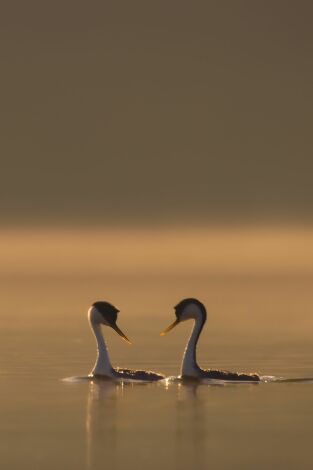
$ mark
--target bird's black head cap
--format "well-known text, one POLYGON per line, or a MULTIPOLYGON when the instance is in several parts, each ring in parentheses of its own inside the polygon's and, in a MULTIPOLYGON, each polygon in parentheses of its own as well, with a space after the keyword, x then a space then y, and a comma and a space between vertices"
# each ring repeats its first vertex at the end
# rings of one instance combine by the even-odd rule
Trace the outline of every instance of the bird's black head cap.
POLYGON ((117 316, 119 311, 115 306, 108 302, 104 301, 97 301, 92 304, 92 306, 96 308, 98 312, 102 315, 107 322, 111 325, 115 324, 117 320, 117 316))
POLYGON ((187 298, 182 300, 174 307, 176 316, 178 321, 179 321, 182 314, 185 308, 190 304, 194 304, 198 306, 202 313, 204 320, 205 320, 207 315, 205 305, 198 300, 194 298, 187 298))

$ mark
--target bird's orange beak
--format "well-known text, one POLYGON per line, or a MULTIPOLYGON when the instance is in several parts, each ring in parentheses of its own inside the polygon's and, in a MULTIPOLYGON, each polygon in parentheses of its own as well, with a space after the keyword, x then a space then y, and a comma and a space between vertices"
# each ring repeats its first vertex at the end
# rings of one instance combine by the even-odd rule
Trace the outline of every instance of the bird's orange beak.
POLYGON ((161 332, 160 335, 162 336, 166 334, 170 331, 178 324, 179 324, 179 320, 176 319, 173 323, 169 325, 166 329, 161 332))
POLYGON ((116 333, 124 339, 127 343, 132 344, 130 340, 127 337, 119 328, 115 323, 113 326, 112 324, 112 328, 116 331, 116 333))

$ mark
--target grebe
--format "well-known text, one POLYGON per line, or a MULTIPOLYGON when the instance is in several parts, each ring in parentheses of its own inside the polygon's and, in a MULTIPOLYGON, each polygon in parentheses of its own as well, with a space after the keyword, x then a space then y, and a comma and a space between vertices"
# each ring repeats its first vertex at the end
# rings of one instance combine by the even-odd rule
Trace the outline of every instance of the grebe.
POLYGON ((198 340, 201 332, 206 321, 207 315, 205 307, 201 302, 193 298, 188 298, 179 302, 175 307, 176 320, 160 334, 164 335, 171 330, 178 324, 183 321, 191 319, 195 321, 193 329, 185 349, 181 367, 181 378, 204 379, 258 382, 260 381, 260 377, 256 373, 249 374, 232 372, 220 370, 204 370, 199 367, 196 360, 196 349, 198 340))
POLYGON ((97 344, 97 349, 98 353, 96 362, 93 369, 89 375, 89 377, 99 377, 113 379, 127 379, 145 381, 154 381, 164 379, 164 376, 153 372, 141 370, 135 370, 120 368, 113 368, 110 361, 108 352, 101 329, 101 324, 112 328, 127 342, 131 344, 129 340, 116 324, 117 317, 119 310, 114 306, 108 302, 102 301, 98 301, 93 303, 88 312, 88 317, 91 328, 95 336, 97 344))

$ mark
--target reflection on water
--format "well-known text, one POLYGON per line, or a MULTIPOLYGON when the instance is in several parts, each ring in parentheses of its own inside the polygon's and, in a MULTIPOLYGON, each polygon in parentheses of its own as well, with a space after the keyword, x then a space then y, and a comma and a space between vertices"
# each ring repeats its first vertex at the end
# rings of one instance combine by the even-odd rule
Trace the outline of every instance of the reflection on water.
MULTIPOLYGON (((205 446, 210 428, 205 414, 206 396, 199 394, 201 387, 223 387, 223 384, 204 385, 196 382, 181 382, 177 380, 168 380, 157 383, 144 383, 118 382, 102 379, 89 380, 87 395, 86 426, 86 470, 93 470, 102 466, 105 461, 110 461, 110 468, 118 468, 118 463, 124 460, 123 449, 123 411, 123 399, 127 403, 128 399, 127 394, 133 392, 145 392, 145 400, 149 400, 149 394, 157 393, 160 401, 160 394, 170 392, 172 406, 168 411, 174 431, 171 435, 173 459, 177 468, 188 468, 194 465, 198 468, 205 468, 206 463, 205 446)), ((136 417, 136 424, 140 423, 144 416, 140 410, 136 417)), ((153 421, 149 423, 149 417, 147 413, 145 424, 149 429, 149 424, 153 425, 153 421)))
POLYGON ((176 417, 176 449, 175 453, 177 461, 177 468, 183 468, 184 466, 188 468, 207 468, 207 463, 205 449, 205 443, 208 438, 208 424, 205 417, 205 411, 203 399, 198 393, 198 384, 183 385, 178 383, 177 388, 176 417))
POLYGON ((116 467, 116 454, 118 446, 118 431, 117 427, 118 417, 118 398, 122 399, 124 384, 120 383, 108 381, 90 381, 88 387, 88 392, 86 418, 86 466, 87 470, 94 468, 98 464, 105 460, 109 461, 112 468, 116 467))
POLYGON ((178 468, 183 468, 189 460, 191 465, 198 464, 201 469, 205 461, 203 446, 206 439, 206 426, 204 414, 204 399, 198 396, 197 390, 200 384, 195 383, 186 385, 176 382, 164 382, 159 384, 118 382, 98 379, 88 382, 86 421, 86 469, 90 470, 101 466, 106 461, 110 461, 110 468, 116 468, 118 460, 118 454, 122 453, 121 439, 122 435, 121 428, 121 415, 122 411, 121 402, 129 389, 139 387, 146 389, 147 395, 152 388, 165 389, 172 387, 177 390, 173 421, 175 425, 174 442, 174 453, 176 457, 178 468))
MULTIPOLYGON (((302 389, 298 387, 311 385, 298 382, 290 382, 251 384, 209 384, 168 380, 157 383, 122 383, 97 379, 85 383, 87 395, 86 423, 86 470, 96 470, 108 467, 114 469, 127 468, 136 469, 138 465, 153 469, 164 468, 170 470, 195 468, 201 470, 212 467, 217 469, 232 468, 240 470, 251 468, 252 461, 254 468, 262 470, 267 461, 267 454, 275 441, 276 449, 271 457, 278 465, 293 457, 286 445, 292 437, 297 454, 301 451, 303 468, 307 468, 305 464, 308 454, 307 444, 312 427, 312 423, 308 416, 303 420, 303 413, 309 413, 305 405, 294 403, 288 413, 288 405, 300 394, 308 405, 312 392, 310 388, 302 389), (282 428, 279 442, 276 437, 276 425, 281 422, 282 428), (296 437, 300 428, 309 435, 302 434, 301 441, 296 437), (255 452, 260 452, 257 462, 254 462, 255 452), (292 421, 294 428, 289 428, 292 421)), ((284 468, 294 468, 288 464, 284 468)))
MULTIPOLYGON (((172 451, 175 463, 175 468, 206 468, 205 444, 208 437, 208 424, 205 414, 205 398, 198 395, 199 384, 195 383, 189 384, 184 384, 177 382, 165 382, 157 384, 138 384, 117 382, 102 380, 93 380, 88 383, 86 422, 86 470, 92 470, 102 467, 105 462, 110 462, 110 468, 119 468, 118 464, 124 460, 123 450, 122 403, 124 396, 132 388, 142 388, 147 394, 157 389, 159 393, 166 393, 171 386, 174 391, 174 407, 170 412, 174 432, 171 437, 173 441, 172 451)), ((137 415, 137 423, 142 420, 142 416, 137 415)), ((147 421, 150 415, 146 415, 147 421)))
MULTIPOLYGON (((116 382, 109 380, 97 379, 89 381, 87 395, 86 424, 86 470, 93 470, 104 467, 107 461, 112 469, 119 468, 127 462, 127 455, 130 455, 129 451, 125 450, 125 444, 128 445, 125 441, 125 431, 127 434, 129 426, 128 417, 130 410, 126 404, 129 398, 124 395, 133 392, 143 392, 149 395, 149 392, 154 389, 156 390, 157 384, 149 383, 116 382)), ((143 417, 142 410, 137 410, 138 404, 137 399, 133 411, 136 411, 136 423, 132 423, 132 427, 141 422, 143 417)), ((132 448, 133 438, 134 436, 129 435, 128 440, 132 448)), ((142 446, 144 446, 144 436, 142 437, 142 446)), ((147 414, 147 423, 149 426, 149 419, 147 414)))
MULTIPOLYGON (((209 450, 216 442, 216 431, 213 425, 216 413, 215 406, 210 410, 211 389, 235 388, 240 385, 215 384, 210 385, 196 382, 164 381, 157 383, 123 383, 98 379, 89 381, 87 392, 86 427, 86 470, 96 470, 104 467, 108 461, 111 468, 136 468, 136 462, 150 461, 150 468, 157 468, 162 460, 162 453, 166 455, 165 469, 186 469, 191 468, 206 469, 212 461, 212 455, 209 450)), ((255 384, 243 384, 244 391, 255 388, 255 384)), ((225 420, 224 412, 221 412, 221 419, 225 420)), ((216 400, 216 395, 212 398, 216 400)))

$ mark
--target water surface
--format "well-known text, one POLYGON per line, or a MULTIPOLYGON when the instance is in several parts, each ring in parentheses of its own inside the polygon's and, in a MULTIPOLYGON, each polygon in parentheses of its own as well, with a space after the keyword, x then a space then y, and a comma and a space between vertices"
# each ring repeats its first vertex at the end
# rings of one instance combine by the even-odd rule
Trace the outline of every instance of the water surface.
POLYGON ((121 309, 118 324, 134 343, 130 347, 112 331, 104 329, 113 365, 152 369, 170 376, 178 375, 181 355, 192 324, 181 324, 164 338, 158 333, 173 320, 173 305, 183 297, 193 295, 204 301, 208 308, 208 322, 200 341, 198 355, 199 363, 204 367, 249 371, 289 378, 313 377, 312 311, 313 299, 310 263, 307 259, 304 270, 255 269, 239 270, 237 260, 224 274, 201 270, 182 271, 182 264, 168 272, 160 262, 146 271, 144 265, 117 271, 90 272, 84 270, 57 272, 57 262, 52 263, 53 269, 39 270, 44 264, 38 257, 36 269, 19 268, 16 259, 8 275, 2 266, 1 277, 0 391, 0 467, 7 469, 72 469, 79 470, 135 468, 164 469, 229 469, 300 468, 304 470, 312 467, 313 405, 313 383, 289 383, 233 384, 220 385, 167 383, 135 384, 114 384, 101 381, 62 381, 66 377, 87 375, 95 361, 95 343, 86 319, 87 308, 92 301, 103 298, 116 303, 121 309))

